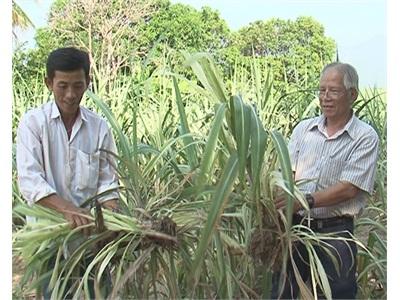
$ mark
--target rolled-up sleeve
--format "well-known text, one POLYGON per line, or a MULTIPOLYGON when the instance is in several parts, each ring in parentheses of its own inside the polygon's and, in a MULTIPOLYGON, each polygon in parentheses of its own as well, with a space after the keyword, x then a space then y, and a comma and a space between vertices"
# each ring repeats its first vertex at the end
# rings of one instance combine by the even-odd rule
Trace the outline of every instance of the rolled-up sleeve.
POLYGON ((117 168, 115 155, 117 155, 117 150, 111 131, 107 128, 100 150, 100 159, 99 172, 98 189, 97 194, 105 194, 99 197, 99 202, 104 202, 110 200, 119 198, 118 187, 118 179, 116 169, 117 168))
POLYGON ((40 137, 40 129, 35 122, 29 122, 29 116, 24 116, 19 125, 17 133, 16 156, 17 163, 18 181, 20 191, 28 204, 32 204, 49 195, 56 193, 55 189, 46 181, 44 167, 42 143, 40 137))
POLYGON ((359 140, 359 144, 354 150, 349 157, 350 157, 346 162, 344 169, 341 173, 340 180, 341 181, 349 182, 361 189, 371 194, 373 190, 377 164, 379 143, 379 139, 375 131, 371 130, 368 135, 364 136, 359 140))

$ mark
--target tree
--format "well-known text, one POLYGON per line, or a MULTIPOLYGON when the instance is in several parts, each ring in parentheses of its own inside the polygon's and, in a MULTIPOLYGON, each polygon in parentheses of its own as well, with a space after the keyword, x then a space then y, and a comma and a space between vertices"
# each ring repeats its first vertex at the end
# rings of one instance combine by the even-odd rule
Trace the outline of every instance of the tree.
POLYGON ((14 30, 14 28, 18 27, 22 29, 26 29, 30 27, 34 27, 33 23, 28 16, 16 2, 15 0, 12 0, 12 20, 13 34, 14 38, 18 38, 14 30))
MULTIPOLYGON (((207 7, 198 11, 188 6, 180 4, 171 5, 168 0, 100 0, 57 0, 52 6, 49 19, 49 26, 43 29, 39 29, 36 36, 36 41, 40 52, 42 52, 43 60, 47 55, 49 50, 54 48, 54 45, 66 46, 71 45, 77 46, 87 50, 92 55, 95 88, 97 92, 107 91, 119 72, 130 74, 134 72, 131 68, 133 62, 139 58, 146 58, 157 43, 176 49, 188 49, 192 51, 214 51, 226 45, 229 37, 229 29, 225 21, 219 17, 219 13, 207 7)), ((160 56, 161 47, 156 47, 155 57, 160 56)))
POLYGON ((138 32, 139 24, 145 22, 156 9, 160 1, 154 0, 58 0, 51 6, 48 27, 38 30, 35 38, 42 56, 46 57, 48 53, 56 47, 69 46, 76 46, 88 51, 91 57, 96 91, 108 91, 112 83, 117 77, 119 71, 130 66, 132 60, 135 56, 135 46, 138 32))
POLYGON ((220 18, 218 11, 213 10, 209 7, 204 7, 199 11, 188 5, 178 4, 172 5, 168 3, 155 14, 151 18, 147 23, 141 25, 140 34, 139 46, 144 52, 148 52, 155 42, 164 42, 170 47, 177 50, 184 49, 191 51, 202 51, 213 52, 226 46, 230 36, 230 31, 225 21, 220 18))
POLYGON ((266 21, 256 21, 242 28, 235 33, 231 47, 237 48, 244 57, 253 56, 265 60, 268 65, 270 65, 274 72, 274 78, 281 82, 285 82, 294 84, 299 83, 304 86, 313 85, 323 66, 334 59, 335 49, 335 45, 334 40, 324 35, 324 30, 323 26, 311 17, 299 17, 295 21, 278 19, 274 18, 266 21))
POLYGON ((168 57, 169 66, 179 73, 184 74, 189 78, 194 78, 190 69, 184 67, 182 56, 174 51, 185 50, 191 52, 206 52, 211 53, 216 60, 219 60, 220 50, 226 48, 230 41, 231 33, 225 20, 220 17, 219 12, 206 6, 198 10, 188 5, 179 4, 171 4, 165 1, 165 5, 160 8, 147 22, 142 24, 138 40, 138 45, 139 53, 144 57, 151 53, 151 59, 154 66, 161 65, 164 57, 168 57), (166 50, 168 54, 165 54, 166 50))
POLYGON ((209 52, 222 68, 226 79, 233 73, 236 64, 245 65, 251 74, 251 64, 248 59, 253 56, 263 65, 272 71, 277 87, 309 88, 315 86, 321 67, 332 60, 335 50, 334 41, 324 35, 324 29, 322 25, 310 17, 301 17, 294 21, 275 19, 254 22, 234 33, 230 31, 225 20, 220 17, 219 12, 207 7, 197 10, 187 5, 179 4, 172 4, 167 0, 56 0, 51 9, 48 27, 38 30, 36 36, 37 48, 31 54, 18 56, 25 59, 20 63, 35 77, 36 64, 43 64, 50 50, 56 47, 74 45, 87 50, 90 54, 93 62, 94 86, 96 92, 102 95, 111 90, 115 79, 120 75, 135 75, 137 61, 146 61, 146 74, 151 74, 167 57, 169 64, 178 72, 182 72, 189 76, 187 68, 183 68, 181 57, 169 49, 209 52))

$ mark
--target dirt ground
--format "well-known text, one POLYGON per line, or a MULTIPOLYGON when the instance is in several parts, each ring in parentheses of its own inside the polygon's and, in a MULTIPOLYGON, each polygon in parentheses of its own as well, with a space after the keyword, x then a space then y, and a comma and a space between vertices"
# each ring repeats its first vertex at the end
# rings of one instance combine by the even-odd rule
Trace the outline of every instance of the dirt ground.
POLYGON ((13 255, 12 262, 12 298, 15 299, 33 300, 36 299, 35 294, 34 292, 30 293, 24 292, 24 293, 20 290, 19 285, 19 283, 23 274, 24 270, 24 264, 21 258, 13 255))

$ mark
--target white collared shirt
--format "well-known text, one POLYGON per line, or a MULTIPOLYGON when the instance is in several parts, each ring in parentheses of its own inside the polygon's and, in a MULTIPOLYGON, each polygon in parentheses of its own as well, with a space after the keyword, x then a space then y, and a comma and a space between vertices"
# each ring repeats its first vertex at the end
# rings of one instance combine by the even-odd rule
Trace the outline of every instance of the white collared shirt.
POLYGON ((353 115, 343 129, 329 137, 325 127, 325 117, 323 116, 305 120, 299 123, 294 130, 288 146, 292 165, 292 169, 295 173, 295 181, 303 180, 307 182, 298 187, 305 193, 310 193, 330 187, 342 181, 351 183, 361 190, 356 197, 332 206, 313 208, 311 212, 311 217, 326 218, 341 215, 356 215, 360 213, 366 202, 366 194, 373 192, 378 154, 379 137, 373 128, 353 115))
MULTIPOLYGON (((59 110, 54 100, 27 112, 21 120, 18 128, 17 139, 17 150, 16 154, 19 186, 22 194, 29 204, 35 203, 41 199, 54 193, 78 206, 89 198, 111 189, 118 188, 118 181, 115 169, 115 160, 112 155, 99 149, 105 149, 116 154, 116 147, 110 130, 107 125, 106 121, 93 112, 81 106, 80 111, 75 121, 69 141, 59 110)), ((118 192, 114 191, 99 198, 101 202, 112 199, 118 198, 118 192)))

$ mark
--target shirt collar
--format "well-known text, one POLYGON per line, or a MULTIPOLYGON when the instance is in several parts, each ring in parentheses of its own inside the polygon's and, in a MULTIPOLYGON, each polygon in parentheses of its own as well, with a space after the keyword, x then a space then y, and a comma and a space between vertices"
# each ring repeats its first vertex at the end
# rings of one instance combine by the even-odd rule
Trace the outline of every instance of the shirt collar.
MULTIPOLYGON (((355 116, 353 111, 352 110, 352 115, 350 119, 343 128, 338 135, 342 134, 343 132, 347 132, 354 141, 356 133, 355 126, 355 122, 356 116, 355 116)), ((320 116, 314 119, 311 123, 309 129, 310 131, 317 127, 320 132, 324 132, 325 125, 326 121, 326 117, 324 115, 320 115, 320 116)))
POLYGON ((58 108, 55 102, 56 101, 52 101, 51 106, 51 117, 52 119, 56 119, 56 118, 60 117, 60 113, 58 108))
MULTIPOLYGON (((51 118, 53 119, 57 119, 55 118, 61 117, 60 113, 55 101, 52 101, 51 108, 51 118)), ((80 107, 79 111, 79 115, 78 115, 77 119, 81 118, 83 121, 87 121, 88 119, 85 111, 80 107)))

